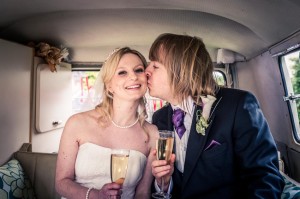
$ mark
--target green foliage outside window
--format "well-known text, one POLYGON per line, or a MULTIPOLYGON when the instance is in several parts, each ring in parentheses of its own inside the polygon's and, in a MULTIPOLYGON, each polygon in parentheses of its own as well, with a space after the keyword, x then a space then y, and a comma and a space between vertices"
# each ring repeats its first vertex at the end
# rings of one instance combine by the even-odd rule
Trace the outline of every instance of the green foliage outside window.
POLYGON ((224 75, 220 72, 218 71, 214 71, 213 73, 215 81, 216 81, 218 85, 222 86, 226 86, 226 83, 224 75))
MULTIPOLYGON (((294 92, 296 94, 300 94, 300 62, 299 58, 292 58, 291 61, 293 62, 293 66, 291 67, 293 70, 294 74, 293 78, 291 78, 292 83, 294 92)), ((296 100, 296 104, 297 108, 298 118, 300 118, 300 100, 296 100)))
POLYGON ((83 89, 86 91, 91 89, 91 86, 92 88, 94 84, 98 74, 98 72, 92 71, 85 71, 83 77, 82 76, 83 89))

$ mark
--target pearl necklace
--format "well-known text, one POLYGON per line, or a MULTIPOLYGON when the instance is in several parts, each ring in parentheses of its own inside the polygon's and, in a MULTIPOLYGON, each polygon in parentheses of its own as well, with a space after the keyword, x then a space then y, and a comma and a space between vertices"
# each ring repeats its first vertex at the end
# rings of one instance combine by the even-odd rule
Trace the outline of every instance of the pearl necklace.
POLYGON ((140 117, 139 118, 139 114, 136 120, 137 121, 133 121, 135 122, 131 124, 126 126, 121 126, 117 124, 111 119, 112 124, 116 127, 118 128, 125 129, 129 128, 133 126, 138 122, 140 117))

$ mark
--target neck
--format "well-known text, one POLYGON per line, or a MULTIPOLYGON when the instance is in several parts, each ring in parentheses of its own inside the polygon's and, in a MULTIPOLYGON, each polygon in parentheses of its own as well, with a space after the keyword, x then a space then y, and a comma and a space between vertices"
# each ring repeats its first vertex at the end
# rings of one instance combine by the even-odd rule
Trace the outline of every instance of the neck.
POLYGON ((126 126, 131 124, 135 122, 136 121, 138 116, 137 111, 138 107, 138 103, 123 103, 125 102, 119 103, 114 101, 113 108, 113 113, 111 117, 111 120, 115 123, 120 126, 126 126))
POLYGON ((182 102, 175 98, 171 99, 168 101, 168 102, 174 106, 180 105, 182 102))

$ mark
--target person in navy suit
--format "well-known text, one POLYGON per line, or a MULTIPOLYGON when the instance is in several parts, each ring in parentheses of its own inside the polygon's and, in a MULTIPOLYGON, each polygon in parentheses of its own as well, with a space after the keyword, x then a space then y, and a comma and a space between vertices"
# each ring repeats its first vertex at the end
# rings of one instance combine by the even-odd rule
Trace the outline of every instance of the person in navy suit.
POLYGON ((256 98, 252 93, 236 89, 225 88, 218 86, 213 77, 213 64, 204 44, 200 38, 184 35, 166 33, 159 36, 151 46, 149 54, 150 63, 146 69, 146 73, 148 77, 148 86, 150 95, 168 101, 167 105, 154 113, 152 121, 160 130, 175 130, 174 154, 169 165, 166 160, 157 160, 152 163, 152 172, 155 177, 155 185, 158 189, 161 184, 161 178, 164 177, 166 184, 170 185, 165 188, 172 193, 172 199, 215 199, 256 198, 273 199, 280 198, 284 185, 283 179, 279 171, 277 149, 266 120, 256 98))

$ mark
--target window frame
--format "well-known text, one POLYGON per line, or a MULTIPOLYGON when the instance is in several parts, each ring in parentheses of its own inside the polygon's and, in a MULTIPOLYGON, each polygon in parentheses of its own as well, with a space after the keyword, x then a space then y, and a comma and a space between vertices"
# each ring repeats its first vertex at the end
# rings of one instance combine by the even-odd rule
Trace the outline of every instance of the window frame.
MULTIPOLYGON (((299 60, 300 58, 300 48, 297 48, 293 50, 278 56, 278 63, 280 68, 281 77, 285 94, 286 95, 282 98, 285 98, 291 95, 295 95, 300 94, 300 93, 294 93, 293 84, 290 76, 289 75, 288 67, 286 63, 285 62, 284 57, 295 52, 299 52, 299 60)), ((300 142, 300 126, 298 113, 296 104, 296 100, 300 100, 300 99, 292 100, 287 100, 283 99, 286 101, 289 113, 292 129, 293 139, 294 137, 295 142, 299 144, 300 142)))

